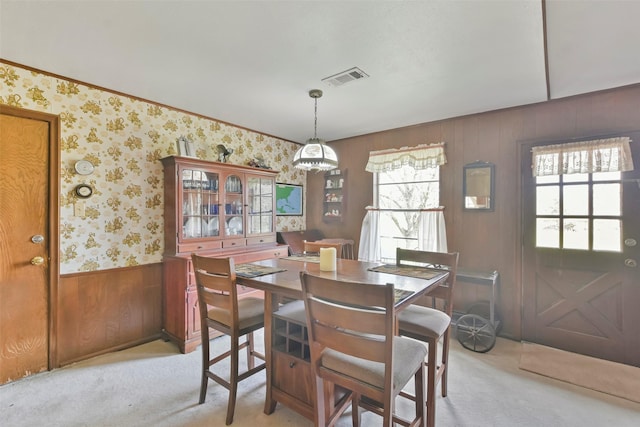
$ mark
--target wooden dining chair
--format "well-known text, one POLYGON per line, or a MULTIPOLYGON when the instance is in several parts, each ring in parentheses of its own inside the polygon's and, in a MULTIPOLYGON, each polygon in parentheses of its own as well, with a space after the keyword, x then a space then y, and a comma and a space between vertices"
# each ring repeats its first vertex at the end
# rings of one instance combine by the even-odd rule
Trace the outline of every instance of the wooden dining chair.
POLYGON ((342 258, 342 248, 343 244, 339 242, 332 242, 314 241, 312 242, 304 240, 304 254, 318 254, 321 248, 336 248, 336 254, 337 258, 342 258))
POLYGON ((428 350, 427 371, 427 426, 435 426, 436 390, 437 383, 441 381, 441 389, 443 398, 447 396, 447 380, 451 317, 453 312, 453 290, 455 285, 458 260, 459 256, 458 252, 448 253, 430 252, 397 248, 396 255, 396 265, 408 264, 448 270, 449 276, 445 284, 439 286, 430 292, 417 303, 409 306, 398 315, 399 334, 425 342, 428 350), (442 339, 442 352, 438 364, 438 344, 442 339), (438 309, 436 300, 438 300, 443 310, 438 309))
POLYGON ((355 260, 356 258, 354 248, 354 240, 350 239, 334 238, 328 238, 320 240, 323 242, 332 243, 342 243, 342 254, 341 258, 355 260))
POLYGON ((233 420, 238 383, 265 368, 265 362, 256 365, 255 359, 265 360, 264 355, 254 350, 253 332, 264 327, 264 299, 249 297, 238 300, 235 269, 233 258, 211 258, 192 254, 197 289, 202 341, 202 374, 199 404, 205 403, 208 382, 210 378, 229 390, 229 394, 226 417, 226 425, 231 424, 233 420), (230 350, 211 358, 210 350, 209 327, 230 336, 231 346, 230 350), (213 365, 230 357, 229 381, 213 372, 213 365), (239 374, 239 353, 243 348, 247 348, 247 370, 239 374), (246 336, 245 342, 240 343, 241 336, 246 336))
POLYGON ((424 373, 423 364, 426 353, 426 347, 417 341, 395 335, 394 296, 394 284, 374 285, 365 283, 347 282, 300 273, 307 320, 312 371, 315 379, 316 409, 315 426, 332 426, 351 402, 353 425, 360 425, 360 406, 382 416, 384 426, 390 426, 394 423, 405 425, 424 425, 425 419, 424 373), (395 399, 413 377, 416 392, 413 399, 415 403, 415 417, 411 422, 394 413, 395 399), (334 402, 332 390, 335 385, 348 391, 338 403, 334 402))

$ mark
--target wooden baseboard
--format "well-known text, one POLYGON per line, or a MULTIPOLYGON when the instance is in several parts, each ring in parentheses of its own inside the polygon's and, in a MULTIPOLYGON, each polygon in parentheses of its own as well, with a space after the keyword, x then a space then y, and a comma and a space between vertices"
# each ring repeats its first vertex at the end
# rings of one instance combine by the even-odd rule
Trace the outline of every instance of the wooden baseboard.
POLYGON ((580 386, 640 403, 640 368, 582 355, 531 343, 523 342, 519 368, 525 370, 580 386))

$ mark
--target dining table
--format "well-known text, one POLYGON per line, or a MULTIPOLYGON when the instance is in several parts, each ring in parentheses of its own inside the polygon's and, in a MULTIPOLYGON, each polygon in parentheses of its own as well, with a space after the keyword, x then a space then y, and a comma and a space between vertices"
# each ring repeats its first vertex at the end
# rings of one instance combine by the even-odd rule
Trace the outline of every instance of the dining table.
MULTIPOLYGON (((237 284, 246 286, 263 291, 265 304, 264 328, 266 372, 266 394, 264 412, 269 415, 274 411, 278 402, 293 409, 310 419, 314 419, 313 382, 311 375, 311 368, 307 360, 288 359, 288 367, 303 369, 296 374, 286 373, 280 368, 282 355, 274 345, 275 328, 274 323, 275 314, 282 306, 283 301, 294 301, 303 299, 300 277, 300 273, 304 271, 312 275, 339 280, 366 283, 372 286, 393 283, 396 294, 396 302, 394 308, 394 316, 408 306, 436 287, 445 284, 449 274, 446 270, 413 267, 407 268, 400 266, 346 259, 337 259, 335 271, 320 271, 319 257, 311 255, 294 255, 289 257, 277 258, 236 265, 237 284), (300 395, 307 395, 306 399, 300 395), (291 384, 286 387, 282 384, 291 384)), ((303 332, 301 338, 306 337, 303 332)))

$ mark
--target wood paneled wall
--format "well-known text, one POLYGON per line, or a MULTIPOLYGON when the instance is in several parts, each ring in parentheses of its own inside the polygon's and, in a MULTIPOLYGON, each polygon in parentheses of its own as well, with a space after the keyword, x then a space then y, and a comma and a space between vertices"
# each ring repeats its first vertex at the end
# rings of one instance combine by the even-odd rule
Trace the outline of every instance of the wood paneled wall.
MULTIPOLYGON (((361 225, 365 214, 365 207, 373 203, 372 174, 365 171, 369 151, 445 141, 448 163, 441 170, 441 197, 447 228, 449 250, 460 251, 460 265, 469 268, 498 270, 501 276, 499 311, 504 323, 502 335, 517 339, 521 338, 521 281, 520 277, 521 235, 521 194, 520 189, 521 173, 531 173, 520 166, 522 142, 568 139, 609 134, 640 129, 640 84, 628 87, 521 107, 455 118, 336 141, 329 144, 337 151, 341 168, 348 170, 348 210, 344 222, 325 224, 322 220, 323 174, 307 174, 307 229, 318 228, 328 237, 346 237, 359 241, 361 225), (479 160, 496 164, 496 208, 494 212, 471 212, 462 210, 462 169, 465 164, 479 160)), ((485 290, 476 286, 461 283, 456 294, 456 309, 462 309, 477 299, 485 299, 485 290)), ((640 159, 636 159, 636 167, 640 167, 640 159)))
POLYGON ((52 303, 53 314, 56 321, 55 336, 57 347, 55 367, 61 366, 96 355, 128 347, 159 338, 162 324, 162 263, 156 263, 140 266, 73 274, 61 276, 59 283, 57 300, 52 303))

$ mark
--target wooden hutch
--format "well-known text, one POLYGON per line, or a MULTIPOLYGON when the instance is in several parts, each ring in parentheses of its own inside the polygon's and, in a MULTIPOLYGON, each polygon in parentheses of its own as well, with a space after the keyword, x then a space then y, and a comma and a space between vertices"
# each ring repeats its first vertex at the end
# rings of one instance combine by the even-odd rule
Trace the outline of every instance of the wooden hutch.
MULTIPOLYGON (((163 258, 163 337, 175 342, 183 353, 192 352, 200 343, 200 325, 197 295, 191 257, 192 253, 214 257, 234 257, 235 264, 288 256, 288 246, 276 243, 275 216, 275 178, 277 171, 203 160, 187 157, 171 156, 161 159, 164 169, 164 194, 165 250, 163 258)), ((242 297, 260 292, 239 285, 238 294, 242 297)))

